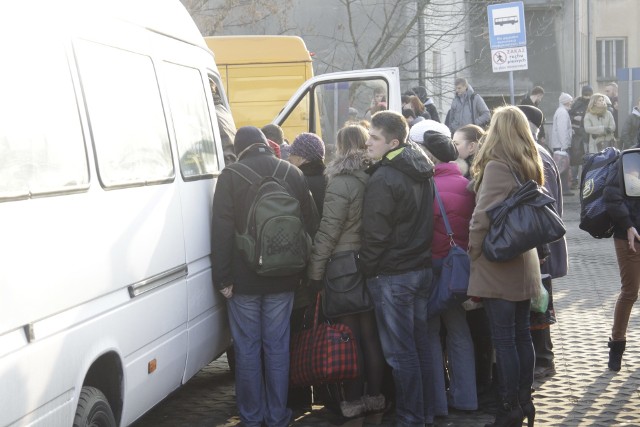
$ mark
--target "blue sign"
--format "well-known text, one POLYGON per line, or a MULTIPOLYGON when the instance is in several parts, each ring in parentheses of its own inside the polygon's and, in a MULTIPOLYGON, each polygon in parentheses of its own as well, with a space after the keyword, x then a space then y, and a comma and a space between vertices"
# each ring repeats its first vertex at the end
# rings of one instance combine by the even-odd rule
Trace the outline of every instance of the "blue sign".
POLYGON ((512 2, 510 3, 494 4, 487 7, 489 29, 490 49, 497 49, 526 46, 526 32, 524 16, 524 7, 523 2, 512 2))

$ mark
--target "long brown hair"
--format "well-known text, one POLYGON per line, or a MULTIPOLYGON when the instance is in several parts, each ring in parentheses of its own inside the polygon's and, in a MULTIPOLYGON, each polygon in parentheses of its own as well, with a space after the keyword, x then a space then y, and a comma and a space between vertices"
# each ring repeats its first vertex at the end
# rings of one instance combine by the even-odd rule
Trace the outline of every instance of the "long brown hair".
POLYGON ((366 142, 369 136, 366 128, 358 124, 350 124, 338 130, 336 146, 336 156, 340 158, 346 157, 355 152, 366 150, 366 142))
POLYGON ((472 170, 474 181, 474 190, 477 191, 482 181, 485 168, 489 161, 496 160, 506 164, 525 181, 533 179, 540 185, 544 185, 544 175, 542 162, 530 129, 527 118, 521 110, 514 106, 504 106, 496 109, 492 116, 489 128, 484 138, 482 146, 474 159, 472 170))

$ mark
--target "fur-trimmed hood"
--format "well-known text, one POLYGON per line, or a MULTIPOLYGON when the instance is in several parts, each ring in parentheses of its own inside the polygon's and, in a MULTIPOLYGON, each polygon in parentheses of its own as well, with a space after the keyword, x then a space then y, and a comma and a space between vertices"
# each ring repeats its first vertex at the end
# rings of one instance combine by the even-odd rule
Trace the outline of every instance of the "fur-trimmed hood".
POLYGON ((345 157, 340 158, 336 158, 328 164, 324 174, 330 178, 342 174, 357 175, 357 171, 364 171, 371 163, 364 151, 357 151, 345 157))

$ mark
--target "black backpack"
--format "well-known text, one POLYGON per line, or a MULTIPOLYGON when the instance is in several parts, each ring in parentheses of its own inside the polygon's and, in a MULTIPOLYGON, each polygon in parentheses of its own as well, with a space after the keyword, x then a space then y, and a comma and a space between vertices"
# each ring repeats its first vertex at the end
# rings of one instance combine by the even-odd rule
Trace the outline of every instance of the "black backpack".
POLYGON ((611 147, 607 147, 603 151, 596 153, 591 153, 584 156, 580 187, 580 201, 581 207, 579 228, 589 233, 592 237, 599 238, 610 238, 613 234, 614 223, 607 212, 603 197, 605 185, 609 176, 618 165, 617 161, 620 156, 620 152, 617 148, 611 147))
POLYGON ((227 168, 251 184, 246 197, 247 217, 245 229, 241 233, 237 232, 235 238, 236 246, 244 256, 246 261, 259 276, 288 276, 302 272, 305 268, 309 259, 312 243, 311 239, 304 227, 304 222, 299 201, 289 192, 288 185, 285 180, 291 166, 288 162, 280 161, 272 176, 263 177, 246 165, 237 162, 227 168), (284 164, 287 168, 282 178, 276 177, 279 167, 284 164), (244 169, 248 174, 243 173, 238 169, 244 169))

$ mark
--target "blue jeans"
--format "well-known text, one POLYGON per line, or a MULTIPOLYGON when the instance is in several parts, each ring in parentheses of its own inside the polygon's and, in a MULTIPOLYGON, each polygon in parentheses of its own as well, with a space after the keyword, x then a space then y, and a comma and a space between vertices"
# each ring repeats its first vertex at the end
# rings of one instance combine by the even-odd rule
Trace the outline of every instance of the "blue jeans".
POLYGON ((477 401, 474 347, 466 317, 466 313, 462 306, 458 304, 447 309, 441 315, 430 318, 428 326, 429 342, 433 363, 433 370, 432 374, 435 396, 434 405, 436 415, 447 415, 449 405, 454 408, 462 410, 476 410, 478 405, 477 401), (441 322, 446 326, 446 349, 448 362, 450 385, 447 399, 444 381, 444 364, 440 334, 441 322))
POLYGON ((529 326, 530 308, 530 300, 515 302, 500 299, 484 298, 483 302, 489 321, 493 343, 496 354, 496 361, 498 376, 499 394, 502 399, 511 399, 517 396, 518 390, 530 390, 533 382, 533 376, 535 357, 529 326))
POLYGON ((257 295, 234 294, 228 301, 228 312, 236 359, 235 377, 237 404, 242 422, 248 427, 260 427, 264 421, 268 427, 280 427, 287 426, 291 418, 291 411, 286 407, 288 394, 289 370, 290 317, 293 305, 293 291, 275 294, 257 295))
POLYGON ((424 426, 427 411, 425 396, 432 394, 432 383, 429 377, 430 367, 430 356, 427 335, 427 301, 432 289, 432 272, 430 268, 395 275, 379 276, 367 280, 367 285, 374 304, 377 323, 384 356, 388 364, 392 367, 396 394, 396 426, 424 426))

